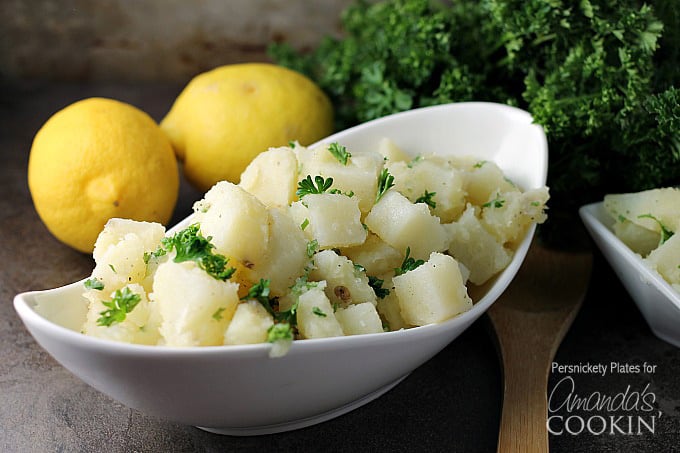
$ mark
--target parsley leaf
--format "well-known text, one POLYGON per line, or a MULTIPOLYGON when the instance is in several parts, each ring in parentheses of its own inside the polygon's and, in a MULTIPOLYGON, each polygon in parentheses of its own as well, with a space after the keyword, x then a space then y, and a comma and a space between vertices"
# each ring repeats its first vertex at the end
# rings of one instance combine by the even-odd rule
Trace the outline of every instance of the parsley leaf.
POLYGON ((387 168, 383 168, 379 176, 378 183, 378 190, 376 196, 375 202, 377 203, 382 197, 390 188, 394 186, 394 176, 390 174, 387 168))
POLYGON ((103 301, 102 304, 109 309, 100 312, 101 317, 97 319, 97 325, 108 327, 116 323, 120 323, 126 319, 126 315, 131 312, 141 300, 141 296, 132 292, 127 286, 121 290, 116 290, 111 301, 103 301))
POLYGON ((390 294, 390 290, 382 287, 384 283, 384 280, 374 276, 368 276, 369 284, 373 289, 375 293, 378 298, 382 299, 390 294))
POLYGON ((293 340, 294 336, 294 332, 293 328, 288 322, 284 322, 274 324, 267 330, 267 342, 274 343, 278 341, 286 341, 293 340))
POLYGON ((88 278, 84 283, 85 288, 87 289, 98 290, 100 291, 104 289, 104 285, 103 282, 95 278, 88 278))
POLYGON ((327 314, 317 306, 314 306, 312 309, 312 313, 320 317, 327 317, 327 314))
POLYGON ((328 150, 342 165, 347 165, 348 161, 352 154, 348 152, 345 147, 334 142, 328 146, 328 150))
POLYGON ((163 238, 161 245, 168 253, 174 248, 176 255, 173 261, 177 263, 188 261, 192 261, 196 262, 198 266, 215 279, 225 281, 233 275, 236 269, 232 267, 227 267, 229 259, 222 255, 213 252, 214 245, 210 242, 211 237, 206 238, 201 235, 198 224, 193 224, 188 227, 178 232, 174 236, 163 238))
POLYGON ((435 207, 436 209, 436 203, 433 199, 434 195, 436 195, 436 192, 429 192, 425 190, 424 194, 419 197, 415 200, 415 203, 423 203, 429 206, 434 209, 435 207))
POLYGON ((416 260, 410 256, 410 247, 407 247, 405 257, 400 268, 395 269, 395 276, 401 275, 407 272, 415 269, 426 262, 422 259, 416 260))
POLYGON ((482 207, 489 208, 489 207, 498 208, 502 208, 505 202, 505 200, 500 198, 500 194, 497 194, 495 198, 492 200, 483 204, 482 203, 482 207))
POLYGON ((307 175, 306 178, 298 182, 298 187, 296 193, 299 199, 309 194, 320 194, 324 193, 329 190, 333 182, 333 178, 330 177, 326 179, 318 175, 316 175, 313 181, 311 175, 307 175))

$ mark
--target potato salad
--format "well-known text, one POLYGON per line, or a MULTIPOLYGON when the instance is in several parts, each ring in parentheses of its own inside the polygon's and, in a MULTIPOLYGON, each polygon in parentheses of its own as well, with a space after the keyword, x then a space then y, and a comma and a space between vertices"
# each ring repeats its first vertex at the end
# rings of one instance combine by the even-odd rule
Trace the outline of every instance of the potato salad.
POLYGON ((194 206, 194 214, 168 234, 160 224, 112 218, 98 237, 93 254, 96 265, 83 290, 90 307, 82 332, 88 335, 129 343, 183 347, 273 342, 272 355, 282 355, 294 340, 385 332, 442 322, 469 310, 474 304, 468 294, 468 285, 482 285, 507 266, 530 225, 546 220, 547 187, 523 191, 504 175, 496 163, 471 157, 411 156, 385 138, 376 151, 349 150, 338 142, 305 148, 296 142, 260 153, 245 170, 238 185, 223 181, 213 186, 194 206))
POLYGON ((671 187, 654 189, 635 193, 605 195, 604 201, 605 209, 614 220, 613 230, 617 237, 633 251, 643 257, 645 264, 660 274, 676 291, 680 292, 680 234, 675 234, 680 227, 680 189, 671 187))

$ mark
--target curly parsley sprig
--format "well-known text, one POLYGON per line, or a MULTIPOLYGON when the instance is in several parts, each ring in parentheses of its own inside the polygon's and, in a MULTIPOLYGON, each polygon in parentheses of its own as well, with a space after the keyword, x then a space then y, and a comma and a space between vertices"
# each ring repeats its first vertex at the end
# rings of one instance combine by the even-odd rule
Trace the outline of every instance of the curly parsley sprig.
POLYGON ((161 247, 149 256, 160 256, 173 250, 177 253, 173 260, 177 263, 188 261, 194 261, 202 269, 212 277, 218 280, 226 281, 233 275, 236 269, 228 266, 229 259, 224 256, 213 251, 214 246, 210 241, 211 237, 204 238, 200 232, 200 226, 196 223, 178 232, 174 236, 162 238, 161 247))
POLYGON ((390 174, 387 168, 383 168, 379 176, 378 181, 378 189, 375 202, 377 203, 382 197, 390 188, 394 186, 394 176, 390 174))
POLYGON ((405 257, 402 263, 401 267, 395 269, 395 276, 401 275, 407 272, 415 269, 425 263, 425 261, 421 259, 417 260, 410 256, 410 247, 407 247, 405 257))
POLYGON ((131 312, 138 304, 141 300, 141 295, 134 293, 127 287, 126 287, 121 290, 116 290, 113 295, 111 301, 103 301, 102 304, 109 309, 100 312, 101 317, 97 319, 97 325, 109 327, 114 324, 122 322, 126 319, 127 314, 131 312))

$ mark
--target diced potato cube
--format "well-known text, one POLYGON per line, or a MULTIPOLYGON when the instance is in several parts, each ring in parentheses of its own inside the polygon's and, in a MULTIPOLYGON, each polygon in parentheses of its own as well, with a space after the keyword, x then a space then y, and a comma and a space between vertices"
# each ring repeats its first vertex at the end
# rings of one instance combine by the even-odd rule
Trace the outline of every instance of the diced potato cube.
POLYGON ((264 204, 269 207, 285 207, 295 200, 295 196, 297 185, 297 160, 294 151, 286 146, 278 148, 272 148, 257 155, 251 162, 242 174, 239 185, 255 196, 264 204))
POLYGON ((353 149, 346 165, 338 161, 329 150, 329 145, 324 144, 314 148, 296 148, 299 167, 298 180, 305 179, 309 174, 313 178, 318 175, 327 178, 333 178, 332 188, 337 189, 344 193, 353 192, 355 197, 359 200, 359 207, 362 212, 368 212, 374 203, 377 190, 377 182, 379 174, 382 169, 384 158, 377 152, 358 152, 353 149))
POLYGON ((516 243, 521 240, 532 223, 542 224, 547 217, 544 211, 549 196, 547 187, 532 189, 525 192, 514 191, 497 193, 482 206, 481 213, 481 219, 486 229, 496 236, 501 244, 516 243))
POLYGON ((354 263, 363 266, 366 270, 366 274, 375 276, 383 274, 393 270, 401 265, 403 258, 402 254, 373 233, 369 233, 364 243, 357 246, 345 248, 341 250, 342 254, 348 257, 354 263))
POLYGON ((226 181, 220 181, 205 194, 205 198, 194 205, 196 222, 200 223, 200 230, 203 236, 212 237, 211 241, 218 253, 239 261, 247 266, 261 263, 269 241, 269 226, 270 220, 267 208, 253 195, 236 185, 226 181))
POLYGON ((407 323, 418 326, 444 321, 468 310, 472 307, 472 302, 468 295, 460 273, 460 269, 455 259, 448 255, 433 252, 428 261, 415 269, 393 278, 393 282, 403 318, 407 323))
POLYGON ((361 213, 358 206, 358 199, 341 194, 311 194, 304 196, 302 200, 292 204, 289 212, 295 223, 303 227, 305 235, 311 240, 316 240, 321 249, 347 247, 361 244, 366 240, 367 232, 361 222, 361 213))
POLYGON ((474 207, 470 205, 458 221, 446 225, 450 239, 448 252, 457 260, 463 263, 470 273, 469 280, 476 285, 481 285, 509 264, 512 258, 512 251, 501 244, 496 237, 487 231, 476 216, 474 207))
POLYGON ((671 231, 676 231, 680 229, 680 215, 678 215, 678 206, 680 206, 680 188, 669 187, 624 194, 609 194, 604 197, 604 206, 613 218, 617 219, 622 216, 632 222, 653 231, 660 232, 662 224, 671 231))
POLYGON ((301 228, 285 211, 274 208, 270 210, 271 223, 269 227, 269 234, 270 240, 264 254, 264 258, 247 270, 250 280, 256 282, 260 279, 269 279, 272 296, 283 296, 295 282, 296 278, 303 274, 305 267, 309 261, 307 253, 307 241, 301 228))
POLYGON ((335 316, 330 302, 323 290, 321 286, 312 288, 299 296, 297 311, 297 320, 299 333, 304 338, 319 338, 339 336, 343 335, 342 328, 335 316))
POLYGON ((144 283, 148 292, 151 286, 145 283, 148 272, 147 265, 144 260, 144 254, 154 251, 158 248, 165 233, 165 229, 160 223, 138 222, 133 220, 113 218, 109 220, 98 237, 93 253, 96 263, 92 276, 103 283, 107 292, 115 291, 130 283, 144 283))
POLYGON ((373 333, 379 333, 384 332, 382 322, 374 305, 368 302, 348 306, 345 308, 339 308, 334 315, 340 324, 345 335, 353 335, 373 333))
POLYGON ((411 162, 388 162, 387 166, 390 172, 395 178, 395 189, 407 197, 410 201, 415 202, 423 197, 426 197, 426 193, 432 194, 429 199, 435 204, 431 211, 445 223, 453 221, 463 212, 466 203, 465 199, 464 178, 463 173, 455 169, 442 160, 425 157, 411 162))
POLYGON ((332 303, 344 306, 365 302, 369 302, 375 306, 376 298, 375 293, 369 284, 368 278, 364 272, 356 268, 348 258, 337 254, 331 250, 326 250, 315 254, 313 258, 314 265, 309 275, 310 280, 321 281, 326 281, 325 293, 332 303))
POLYGON ((239 302, 238 291, 238 284, 228 281, 217 280, 208 274, 191 261, 179 263, 168 261, 159 265, 155 275, 152 298, 158 305, 162 320, 160 331, 167 346, 206 346, 223 344, 225 331, 233 316, 239 302))
POLYGON ((680 232, 672 236, 661 245, 650 253, 646 259, 653 269, 656 269, 659 274, 670 284, 680 284, 680 232))
POLYGON ((388 190, 365 218, 365 222, 369 229, 391 246, 403 253, 410 247, 411 256, 417 259, 424 259, 433 251, 442 251, 447 249, 447 235, 438 218, 431 214, 427 205, 420 203, 416 204, 412 203, 404 196, 395 190, 388 190))
POLYGON ((382 299, 378 299, 377 308, 379 313, 385 321, 385 323, 390 332, 410 327, 403 319, 401 313, 401 308, 399 304, 399 300, 393 287, 388 295, 382 299))
POLYGON ((388 138, 383 138, 379 143, 378 148, 378 152, 389 162, 397 162, 402 161, 407 162, 412 160, 412 157, 401 149, 398 145, 388 138))
POLYGON ((226 330, 224 337, 224 344, 254 344, 266 342, 267 340, 268 329, 273 325, 273 317, 258 301, 250 300, 238 305, 233 317, 226 330))
POLYGON ((98 321, 102 316, 102 312, 110 309, 102 303, 113 300, 115 291, 97 290, 87 290, 84 295, 89 301, 89 307, 86 321, 83 327, 83 333, 99 338, 122 342, 137 344, 153 345, 157 344, 160 338, 159 329, 160 317, 155 303, 149 301, 146 292, 142 286, 138 284, 125 285, 121 291, 129 290, 132 294, 139 295, 139 300, 133 310, 127 313, 123 321, 114 323, 108 326, 104 325, 99 325, 98 321))
POLYGON ((473 165, 473 169, 467 174, 465 190, 467 191, 468 202, 478 206, 484 204, 498 192, 507 192, 517 189, 514 184, 505 177, 502 171, 494 162, 482 160, 473 165))
POLYGON ((646 256, 659 245, 661 237, 660 232, 654 231, 646 228, 623 217, 622 217, 613 224, 613 230, 616 236, 633 251, 643 256, 646 256))

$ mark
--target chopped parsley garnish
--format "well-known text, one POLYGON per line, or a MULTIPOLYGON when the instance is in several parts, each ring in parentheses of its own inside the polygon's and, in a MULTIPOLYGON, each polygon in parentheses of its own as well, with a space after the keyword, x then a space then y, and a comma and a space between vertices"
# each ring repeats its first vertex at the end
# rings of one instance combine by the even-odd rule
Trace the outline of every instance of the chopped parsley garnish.
POLYGON ((473 168, 480 168, 488 161, 484 160, 480 160, 482 161, 479 161, 473 165, 473 168))
POLYGON ((311 258, 319 249, 319 245, 317 240, 313 239, 307 243, 307 256, 311 258))
POLYGON ((153 252, 144 252, 143 259, 145 264, 148 264, 151 259, 153 258, 157 258, 166 254, 167 250, 161 247, 158 248, 158 249, 153 252))
POLYGON ((213 252, 214 245, 210 241, 211 237, 206 238, 202 236, 199 230, 199 224, 193 224, 188 227, 180 231, 173 236, 164 238, 161 242, 161 247, 169 253, 174 247, 176 255, 173 261, 177 263, 188 261, 194 261, 198 266, 215 279, 225 281, 233 275, 236 269, 232 267, 227 266, 229 259, 222 255, 213 252))
POLYGON ((425 261, 420 259, 416 260, 410 256, 410 247, 407 247, 405 257, 400 268, 395 268, 395 275, 401 275, 407 272, 415 269, 421 265, 425 263, 425 261))
POLYGON ((540 206, 540 202, 538 201, 533 201, 529 204, 532 206, 536 207, 540 206))
POLYGON ((347 165, 348 161, 352 154, 348 152, 344 146, 338 144, 338 143, 334 142, 328 146, 328 150, 342 165, 347 165))
POLYGON ((382 299, 389 295, 390 293, 389 289, 382 287, 384 280, 374 276, 368 276, 369 284, 373 289, 375 293, 378 298, 382 299))
POLYGON ((212 314, 212 318, 217 321, 221 320, 223 318, 222 313, 224 312, 226 308, 222 307, 220 307, 212 314))
POLYGON ((296 146, 296 142, 294 141, 290 141, 289 140, 288 145, 291 149, 294 149, 296 146))
POLYGON ((418 155, 412 160, 408 163, 407 162, 407 167, 409 168, 413 168, 413 166, 424 159, 425 158, 421 155, 418 155))
POLYGON ((312 309, 312 313, 320 317, 327 317, 327 314, 317 306, 314 306, 312 309))
POLYGON ((329 190, 333 182, 333 178, 330 177, 326 179, 318 175, 316 175, 313 181, 311 175, 307 175, 306 178, 298 182, 298 188, 296 194, 299 199, 309 194, 320 194, 324 193, 329 190))
POLYGON ((661 230, 661 236, 659 244, 660 245, 664 243, 673 236, 674 232, 672 231, 666 226, 657 218, 649 213, 647 214, 638 215, 638 218, 649 218, 657 222, 661 230))
POLYGON ((86 289, 98 290, 100 291, 104 289, 104 285, 103 282, 95 278, 90 278, 90 279, 85 280, 84 285, 86 289))
POLYGON ((110 264, 108 265, 111 270, 115 273, 117 273, 117 272, 115 268, 112 264, 110 264))
POLYGON ((482 203, 482 207, 489 208, 489 207, 498 208, 502 208, 505 202, 505 200, 500 198, 500 193, 495 196, 497 197, 492 200, 483 204, 482 203))
POLYGON ((383 168, 380 174, 378 181, 378 189, 375 202, 377 203, 382 197, 390 188, 394 186, 394 176, 390 174, 386 168, 383 168))
POLYGON ((306 229, 309 224, 309 219, 305 218, 300 227, 303 231, 306 229))
POLYGON ((253 285, 249 290, 247 295, 241 298, 241 300, 255 300, 259 302, 272 314, 274 314, 270 297, 270 279, 261 279, 258 283, 253 285))
POLYGON ((433 199, 434 195, 436 195, 436 192, 428 192, 426 189, 425 192, 419 197, 415 200, 415 203, 423 203, 429 206, 434 209, 435 207, 436 209, 436 203, 433 199))
POLYGON ((293 340, 294 336, 293 328, 288 322, 284 322, 274 324, 267 330, 267 341, 271 343, 283 340, 293 340))
POLYGON ((121 290, 116 290, 111 301, 103 301, 102 304, 109 309, 100 312, 101 317, 97 321, 97 325, 108 327, 115 323, 119 323, 125 320, 127 314, 131 312, 141 300, 141 296, 132 292, 127 286, 121 290))

